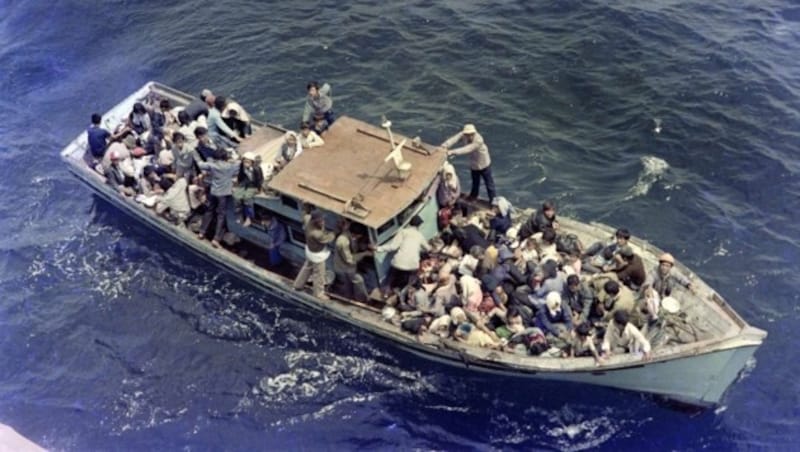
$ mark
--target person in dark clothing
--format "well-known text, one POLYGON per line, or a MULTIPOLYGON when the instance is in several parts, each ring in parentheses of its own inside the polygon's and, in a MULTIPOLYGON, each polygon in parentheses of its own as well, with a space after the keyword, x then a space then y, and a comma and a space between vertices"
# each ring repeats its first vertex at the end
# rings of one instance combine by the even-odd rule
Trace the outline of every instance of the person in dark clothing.
POLYGON ((188 115, 191 120, 197 120, 201 116, 208 116, 208 107, 205 100, 209 95, 214 95, 208 90, 203 90, 200 97, 193 100, 190 104, 185 107, 183 111, 188 115))
POLYGON ((519 240, 524 240, 533 235, 546 229, 558 230, 558 223, 556 217, 556 211, 555 204, 549 201, 543 203, 542 208, 530 216, 528 220, 522 225, 518 234, 519 240))
POLYGON ((262 170, 260 165, 256 164, 256 154, 247 151, 243 156, 242 161, 237 179, 238 184, 233 193, 233 197, 236 202, 243 204, 245 220, 243 226, 248 227, 251 223, 255 215, 254 206, 254 197, 261 191, 264 179, 262 170))
POLYGON ((628 287, 633 290, 638 290, 645 282, 647 276, 645 268, 641 257, 634 253, 630 246, 625 246, 619 249, 619 256, 623 263, 622 268, 618 267, 615 271, 619 280, 628 287))
POLYGON ((453 230, 453 234, 461 245, 463 250, 470 250, 474 246, 478 246, 483 249, 486 249, 490 243, 486 238, 480 228, 472 224, 467 224, 466 226, 460 227, 451 226, 453 230))
POLYGON ((573 316, 573 323, 579 324, 588 320, 591 312, 591 308, 594 301, 594 295, 592 291, 587 285, 582 283, 578 275, 571 275, 567 277, 562 296, 563 301, 570 306, 573 316))
POLYGON ((196 149, 197 153, 201 158, 205 162, 212 160, 216 152, 216 149, 211 142, 207 129, 203 127, 195 127, 195 136, 198 142, 196 149))
POLYGON ((126 127, 118 133, 113 135, 107 130, 101 126, 102 116, 97 113, 91 114, 91 124, 87 129, 88 152, 85 158, 88 165, 93 166, 100 162, 103 158, 109 142, 118 140, 123 135, 129 132, 126 127))

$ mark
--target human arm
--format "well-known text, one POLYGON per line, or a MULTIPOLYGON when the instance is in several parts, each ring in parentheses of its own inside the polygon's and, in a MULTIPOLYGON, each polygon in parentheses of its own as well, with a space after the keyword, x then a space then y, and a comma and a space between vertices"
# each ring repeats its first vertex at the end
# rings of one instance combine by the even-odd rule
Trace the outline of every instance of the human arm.
POLYGON ((627 331, 631 336, 637 345, 631 349, 637 349, 643 353, 643 359, 649 359, 651 350, 651 345, 649 341, 648 341, 637 327, 630 323, 625 326, 627 331))
POLYGON ((452 149, 448 151, 448 155, 462 155, 469 154, 478 150, 483 143, 476 140, 464 146, 458 148, 452 149))
POLYGON ((314 131, 310 131, 306 137, 305 136, 307 147, 312 148, 321 146, 325 144, 323 139, 314 131))
POLYGON ((403 240, 404 230, 401 230, 395 235, 391 241, 382 245, 378 246, 374 251, 384 253, 395 251, 399 248, 403 240))
POLYGON ((448 149, 454 145, 454 144, 460 140, 464 133, 460 132, 449 138, 440 145, 440 147, 444 149, 448 149))

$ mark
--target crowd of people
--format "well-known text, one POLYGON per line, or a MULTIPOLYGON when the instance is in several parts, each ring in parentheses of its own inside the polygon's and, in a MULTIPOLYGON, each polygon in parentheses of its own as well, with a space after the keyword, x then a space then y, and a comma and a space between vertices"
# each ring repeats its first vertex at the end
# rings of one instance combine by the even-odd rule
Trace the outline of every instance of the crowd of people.
MULTIPOLYGON (((471 345, 530 355, 592 357, 599 366, 611 354, 634 353, 648 360, 652 351, 651 340, 664 312, 674 312, 680 304, 671 296, 679 285, 692 291, 691 281, 674 269, 675 259, 669 254, 662 255, 656 268, 648 270, 630 242, 631 232, 620 228, 607 243, 597 242, 585 248, 576 235, 561 231, 554 203, 547 201, 529 217, 519 221, 509 200, 497 195, 492 175, 489 148, 474 124, 466 124, 458 133, 443 142, 438 150, 452 156, 469 155, 472 184, 468 197, 462 197, 460 180, 452 164, 444 163, 436 193, 438 235, 428 241, 420 230, 423 219, 416 215, 384 245, 369 244, 365 228, 341 217, 336 231, 328 231, 322 211, 310 209, 304 217, 305 260, 293 284, 300 291, 311 279, 313 295, 327 301, 331 292, 357 302, 380 302, 384 319, 415 335, 431 333, 471 345), (392 265, 383 285, 374 278, 374 262, 369 259, 376 253, 388 253, 392 265), (476 208, 481 180, 491 201, 490 210, 476 208), (335 278, 330 282, 325 273, 330 260, 335 278)), ((249 115, 238 103, 207 91, 184 108, 173 108, 168 99, 149 98, 135 104, 124 126, 112 133, 101 126, 102 118, 95 113, 88 131, 87 163, 106 176, 108 183, 121 194, 137 200, 176 224, 183 225, 198 217, 197 237, 205 240, 213 228, 212 245, 220 248, 230 203, 241 207, 243 226, 258 222, 268 234, 268 265, 281 264, 280 246, 286 241, 286 228, 271 216, 256 218, 253 200, 263 190, 270 174, 264 174, 259 157, 251 153, 238 154, 237 145, 252 133, 249 115)), ((268 167, 277 172, 306 149, 322 145, 324 132, 335 120, 329 85, 310 82, 299 132, 287 132, 278 157, 268 167)))
POLYGON ((237 149, 240 142, 252 134, 251 118, 245 109, 236 102, 204 88, 199 97, 184 107, 173 107, 169 99, 161 98, 153 92, 142 101, 134 104, 125 122, 112 132, 103 127, 101 114, 93 114, 87 133, 88 148, 84 158, 87 164, 105 176, 109 184, 120 193, 154 209, 159 214, 179 225, 186 226, 191 220, 197 219, 197 238, 206 239, 213 229, 211 244, 218 248, 225 232, 228 207, 233 202, 240 208, 243 226, 248 227, 255 221, 271 230, 276 242, 269 246, 271 263, 282 260, 277 252, 286 235, 274 231, 281 229, 274 218, 266 217, 256 218, 253 198, 265 189, 265 181, 306 149, 324 145, 322 135, 335 119, 329 85, 310 82, 307 87, 306 104, 298 132, 288 131, 285 135, 280 154, 274 161, 262 166, 259 155, 249 152, 239 153, 237 149), (266 175, 263 166, 272 172, 266 175))

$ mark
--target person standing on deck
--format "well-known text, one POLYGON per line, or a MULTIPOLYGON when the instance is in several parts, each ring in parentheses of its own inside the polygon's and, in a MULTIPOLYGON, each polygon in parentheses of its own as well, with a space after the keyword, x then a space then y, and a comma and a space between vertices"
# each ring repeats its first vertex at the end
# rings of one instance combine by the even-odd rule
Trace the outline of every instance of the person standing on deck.
POLYGON ((336 279, 337 287, 341 290, 345 297, 354 299, 363 302, 367 300, 368 294, 363 276, 358 273, 357 265, 361 259, 371 254, 371 251, 358 252, 358 239, 361 234, 356 231, 351 231, 351 222, 347 219, 341 217, 339 225, 340 232, 335 241, 335 245, 333 261, 333 267, 336 279))
POLYGON ((488 147, 485 143, 483 138, 477 131, 473 124, 466 124, 461 131, 441 144, 440 148, 447 151, 448 156, 469 154, 471 171, 472 185, 469 198, 474 199, 478 197, 480 185, 480 179, 484 179, 490 203, 496 195, 495 186, 491 171, 491 160, 488 147), (459 142, 464 145, 455 149, 449 149, 454 145, 459 142))
POLYGON ((231 161, 229 154, 225 150, 218 149, 215 153, 215 159, 209 162, 197 161, 197 165, 201 170, 209 171, 211 176, 210 203, 208 210, 204 214, 198 235, 198 239, 203 239, 212 220, 216 217, 215 235, 211 243, 216 248, 221 247, 219 242, 222 238, 225 228, 228 206, 233 197, 233 177, 239 172, 241 161, 231 161))
POLYGON ((325 292, 325 284, 326 262, 330 255, 330 251, 326 245, 334 241, 335 236, 332 232, 325 230, 325 225, 323 212, 319 210, 314 210, 308 217, 304 225, 304 232, 306 240, 305 253, 305 260, 292 286, 297 290, 303 289, 310 276, 312 278, 313 290, 313 295, 318 298, 324 300, 330 300, 329 296, 325 292))
POLYGON ((420 253, 424 251, 430 251, 431 247, 418 227, 424 222, 421 217, 415 215, 410 221, 408 226, 398 231, 391 241, 375 248, 373 244, 371 250, 381 253, 395 252, 391 262, 391 267, 389 275, 389 283, 391 289, 401 290, 408 285, 418 272, 420 261, 420 253))

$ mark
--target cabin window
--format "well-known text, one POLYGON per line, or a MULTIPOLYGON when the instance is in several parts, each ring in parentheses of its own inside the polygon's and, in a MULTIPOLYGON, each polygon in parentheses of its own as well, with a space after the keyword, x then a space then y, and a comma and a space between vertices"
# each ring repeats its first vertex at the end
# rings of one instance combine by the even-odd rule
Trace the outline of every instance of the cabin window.
POLYGON ((394 218, 393 218, 378 228, 377 231, 379 236, 382 235, 393 227, 395 223, 394 222, 394 218))
POLYGON ((281 198, 281 203, 286 206, 296 210, 300 208, 299 207, 298 202, 294 199, 290 197, 283 195, 281 195, 280 200, 281 198))
POLYGON ((288 229, 293 242, 301 244, 305 244, 306 242, 305 235, 303 230, 295 227, 290 226, 288 229))

